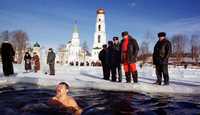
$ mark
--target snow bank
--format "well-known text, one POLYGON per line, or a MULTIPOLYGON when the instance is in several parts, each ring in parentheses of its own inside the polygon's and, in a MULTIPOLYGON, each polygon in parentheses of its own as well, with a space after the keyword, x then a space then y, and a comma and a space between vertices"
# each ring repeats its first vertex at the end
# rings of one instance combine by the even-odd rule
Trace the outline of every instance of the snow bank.
POLYGON ((171 84, 168 86, 160 86, 152 84, 155 80, 156 78, 154 70, 151 66, 148 65, 141 69, 138 68, 139 76, 139 83, 135 84, 131 83, 125 83, 125 78, 123 75, 123 83, 117 83, 103 80, 102 77, 102 71, 101 67, 73 67, 65 65, 64 66, 58 65, 57 64, 56 71, 56 76, 53 76, 45 75, 43 70, 47 70, 48 69, 44 69, 39 73, 24 73, 23 70, 23 65, 15 65, 15 70, 17 74, 13 77, 0 77, 0 84, 5 84, 24 83, 28 83, 37 84, 43 86, 54 86, 60 82, 63 81, 67 82, 71 87, 78 88, 91 88, 103 90, 122 91, 138 92, 153 93, 163 93, 167 94, 171 93, 190 94, 200 94, 200 84, 198 75, 200 74, 199 70, 191 69, 190 69, 186 71, 181 68, 175 69, 170 67, 169 71, 170 71, 171 84))

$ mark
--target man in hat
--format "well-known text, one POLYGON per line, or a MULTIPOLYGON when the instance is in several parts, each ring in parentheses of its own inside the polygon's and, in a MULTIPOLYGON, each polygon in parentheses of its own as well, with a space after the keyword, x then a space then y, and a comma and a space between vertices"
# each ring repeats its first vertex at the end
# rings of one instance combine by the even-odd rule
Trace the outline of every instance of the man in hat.
POLYGON ((103 48, 100 52, 99 55, 99 60, 101 61, 103 72, 103 79, 108 80, 109 80, 108 66, 108 60, 106 54, 107 56, 107 45, 105 44, 104 43, 103 48))
POLYGON ((166 39, 166 34, 165 32, 161 32, 157 34, 159 39, 156 44, 154 48, 153 57, 153 63, 156 67, 156 70, 157 80, 155 84, 160 85, 161 85, 162 79, 162 75, 164 78, 164 85, 169 85, 169 81, 168 68, 168 60, 172 51, 171 45, 170 41, 166 39))
POLYGON ((5 39, 1 46, 1 52, 0 50, 1 54, 2 61, 3 67, 3 72, 5 76, 8 76, 14 74, 13 63, 12 63, 14 60, 15 52, 11 44, 12 43, 9 43, 8 39, 5 39))
POLYGON ((50 75, 55 75, 55 60, 56 56, 55 53, 54 53, 52 48, 49 48, 49 50, 47 58, 47 64, 49 64, 50 75))
POLYGON ((107 53, 108 60, 109 74, 109 76, 111 71, 111 76, 112 74, 111 79, 113 82, 116 82, 117 78, 116 77, 116 68, 117 58, 116 57, 117 53, 115 49, 114 50, 114 46, 113 41, 108 41, 108 55, 107 53))
POLYGON ((116 51, 116 55, 113 57, 116 59, 115 68, 117 69, 118 73, 118 82, 122 82, 122 76, 121 63, 121 56, 120 45, 119 38, 117 37, 113 37, 114 49, 116 51))
POLYGON ((138 75, 136 67, 136 60, 139 49, 138 43, 137 43, 136 39, 135 39, 129 35, 127 31, 123 32, 122 31, 122 36, 123 38, 120 45, 121 55, 121 61, 123 64, 126 78, 126 82, 129 83, 131 82, 131 74, 134 82, 135 83, 139 82, 138 81, 138 75))

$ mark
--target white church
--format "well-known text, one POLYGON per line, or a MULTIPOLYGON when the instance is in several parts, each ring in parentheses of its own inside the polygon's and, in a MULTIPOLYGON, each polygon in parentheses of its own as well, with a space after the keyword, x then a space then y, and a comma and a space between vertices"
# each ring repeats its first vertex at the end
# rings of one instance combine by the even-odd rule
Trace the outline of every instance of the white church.
POLYGON ((66 49, 67 53, 66 51, 68 59, 67 61, 70 63, 71 62, 76 62, 78 61, 79 63, 80 59, 80 55, 81 51, 80 42, 79 34, 77 24, 77 22, 75 22, 74 28, 73 30, 71 42, 70 40, 66 45, 66 49))
POLYGON ((87 53, 82 47, 81 49, 80 42, 80 37, 77 22, 76 20, 73 29, 71 40, 67 42, 67 43, 63 49, 58 52, 57 61, 61 63, 74 63, 74 65, 77 61, 79 63, 83 62, 84 63, 89 62, 91 65, 91 62, 99 62, 98 56, 100 51, 102 50, 102 47, 105 43, 106 45, 106 39, 105 22, 105 10, 101 8, 97 10, 97 14, 96 21, 94 37, 93 43, 91 56, 87 55, 87 53))

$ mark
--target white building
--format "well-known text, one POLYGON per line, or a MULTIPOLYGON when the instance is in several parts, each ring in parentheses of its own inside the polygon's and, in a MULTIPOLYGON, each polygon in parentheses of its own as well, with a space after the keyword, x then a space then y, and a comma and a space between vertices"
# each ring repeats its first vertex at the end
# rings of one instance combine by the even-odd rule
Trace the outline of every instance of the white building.
POLYGON ((73 62, 80 61, 80 54, 81 50, 80 43, 79 33, 78 31, 77 22, 75 22, 74 28, 73 30, 72 37, 71 41, 66 44, 66 48, 67 58, 68 63, 73 62))
POLYGON ((105 10, 101 8, 97 10, 97 14, 96 25, 96 30, 94 34, 94 38, 92 52, 92 60, 96 62, 96 61, 100 60, 98 58, 98 55, 102 48, 102 45, 106 44, 106 38, 105 23, 105 10))

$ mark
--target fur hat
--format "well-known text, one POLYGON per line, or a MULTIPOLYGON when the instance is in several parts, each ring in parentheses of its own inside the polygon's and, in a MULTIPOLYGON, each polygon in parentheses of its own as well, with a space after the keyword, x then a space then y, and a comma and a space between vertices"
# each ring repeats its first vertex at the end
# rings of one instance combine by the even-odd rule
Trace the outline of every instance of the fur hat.
POLYGON ((108 46, 113 46, 113 41, 108 41, 108 46))
POLYGON ((164 32, 159 32, 158 35, 158 37, 166 37, 166 33, 164 32))
POLYGON ((105 44, 101 47, 106 48, 107 48, 107 44, 105 44))
POLYGON ((114 38, 113 36, 113 41, 118 40, 119 40, 119 38, 115 36, 114 38))
POLYGON ((127 31, 123 31, 125 32, 122 32, 121 36, 122 34, 122 38, 123 37, 127 35, 129 35, 127 31))

